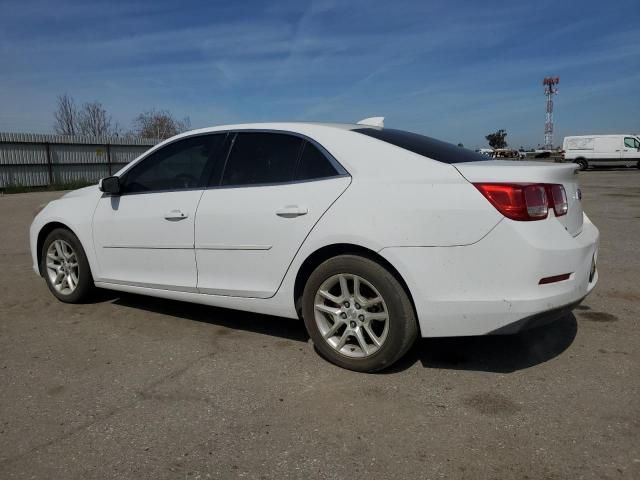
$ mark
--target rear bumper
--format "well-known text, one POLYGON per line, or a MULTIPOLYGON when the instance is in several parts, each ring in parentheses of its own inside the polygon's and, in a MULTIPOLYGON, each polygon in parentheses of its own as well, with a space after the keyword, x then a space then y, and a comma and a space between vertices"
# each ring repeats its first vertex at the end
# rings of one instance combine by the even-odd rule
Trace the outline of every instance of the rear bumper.
POLYGON ((456 247, 395 247, 383 249, 379 252, 397 268, 409 286, 417 311, 422 337, 459 336, 513 333, 526 328, 551 321, 567 313, 592 291, 598 280, 597 270, 591 272, 592 264, 597 258, 599 232, 585 214, 582 232, 574 238, 568 234, 559 222, 552 218, 542 222, 516 222, 504 219, 481 241, 471 245, 456 247), (566 280, 540 285, 540 279, 569 273, 570 277, 566 280))

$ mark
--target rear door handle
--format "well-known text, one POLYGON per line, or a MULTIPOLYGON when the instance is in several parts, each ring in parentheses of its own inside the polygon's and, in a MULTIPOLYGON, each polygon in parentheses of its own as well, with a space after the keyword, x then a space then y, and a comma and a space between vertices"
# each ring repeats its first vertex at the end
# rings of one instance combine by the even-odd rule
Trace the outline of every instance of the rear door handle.
POLYGON ((276 215, 285 218, 293 218, 304 215, 308 214, 308 209, 305 207, 300 207, 296 205, 289 205, 291 206, 286 206, 276 210, 276 215))
POLYGON ((189 214, 180 210, 181 209, 174 209, 165 213, 164 217, 166 220, 175 221, 184 219, 188 218, 189 214))

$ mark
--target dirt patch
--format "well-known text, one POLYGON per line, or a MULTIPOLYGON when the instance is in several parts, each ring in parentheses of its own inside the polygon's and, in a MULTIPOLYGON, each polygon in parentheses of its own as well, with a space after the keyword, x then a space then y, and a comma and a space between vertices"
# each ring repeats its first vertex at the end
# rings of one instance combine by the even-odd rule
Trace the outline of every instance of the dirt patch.
POLYGON ((640 293, 635 291, 619 291, 615 290, 613 291, 607 291, 604 295, 610 298, 620 299, 625 300, 632 302, 640 302, 640 293))
POLYGON ((597 322, 614 322, 618 320, 618 317, 609 313, 592 311, 586 312, 579 312, 579 315, 583 318, 590 321, 597 322))
POLYGON ((466 397, 462 402, 468 407, 483 415, 511 415, 516 413, 521 410, 521 407, 507 397, 501 394, 489 392, 479 392, 466 397))
POLYGON ((47 390, 47 394, 51 396, 53 396, 61 394, 63 391, 64 393, 65 387, 62 385, 58 385, 47 390))

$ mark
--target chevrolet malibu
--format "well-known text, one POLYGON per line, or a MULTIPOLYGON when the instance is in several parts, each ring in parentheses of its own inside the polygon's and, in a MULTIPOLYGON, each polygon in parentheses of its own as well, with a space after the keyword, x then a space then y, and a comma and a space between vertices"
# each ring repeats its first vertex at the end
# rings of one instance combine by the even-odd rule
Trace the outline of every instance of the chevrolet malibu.
POLYGON ((45 206, 36 216, 29 231, 34 270, 44 278, 52 294, 65 303, 82 303, 96 287, 291 318, 302 318, 318 352, 329 361, 354 371, 373 372, 389 366, 405 354, 416 338, 511 333, 554 320, 571 310, 594 288, 598 277, 596 266, 599 232, 582 210, 576 165, 490 160, 478 154, 422 135, 383 127, 380 116, 352 124, 271 123, 222 126, 191 131, 162 142, 96 186, 73 191, 45 206))

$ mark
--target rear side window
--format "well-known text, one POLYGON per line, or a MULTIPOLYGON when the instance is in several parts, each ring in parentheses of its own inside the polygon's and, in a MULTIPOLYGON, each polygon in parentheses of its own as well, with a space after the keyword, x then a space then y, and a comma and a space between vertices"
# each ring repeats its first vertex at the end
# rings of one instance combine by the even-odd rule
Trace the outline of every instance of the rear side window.
POLYGON ((338 172, 328 159, 316 146, 309 142, 305 142, 296 173, 295 180, 310 180, 330 177, 338 175, 338 172))
POLYGON ((208 162, 215 149, 219 135, 202 135, 179 140, 157 150, 127 172, 123 180, 123 193, 134 193, 195 188, 202 187, 206 181, 208 162))
POLYGON ((293 180, 299 155, 303 142, 301 138, 291 135, 275 133, 255 133, 239 132, 236 137, 223 174, 222 185, 227 186, 252 185, 289 182, 293 180))
POLYGON ((394 129, 359 128, 352 131, 369 136, 412 152, 444 163, 458 163, 467 162, 486 161, 490 159, 480 154, 433 138, 410 132, 394 129))

